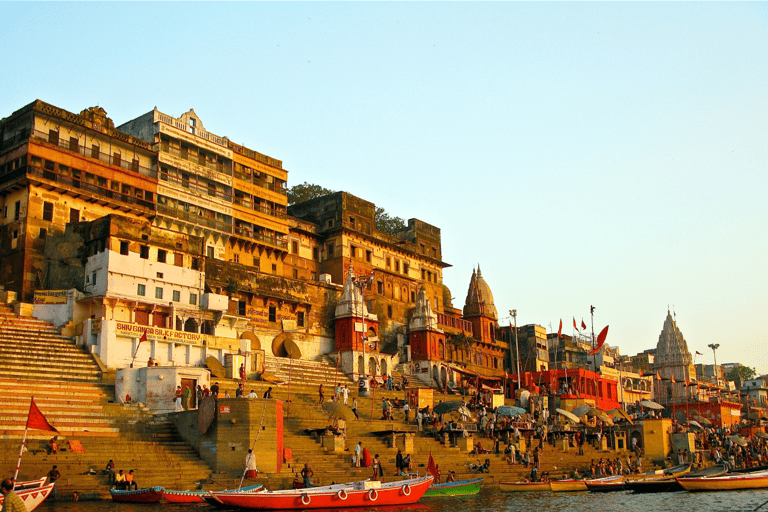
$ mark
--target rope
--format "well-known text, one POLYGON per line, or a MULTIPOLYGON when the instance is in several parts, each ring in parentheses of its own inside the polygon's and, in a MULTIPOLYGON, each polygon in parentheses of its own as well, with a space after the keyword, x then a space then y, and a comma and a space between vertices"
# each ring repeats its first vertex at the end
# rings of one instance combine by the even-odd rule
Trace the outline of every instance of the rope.
MULTIPOLYGON (((252 451, 255 447, 257 441, 258 441, 262 428, 266 410, 268 400, 264 398, 264 405, 260 422, 256 437, 251 447, 251 456, 255 457, 252 451)), ((241 478, 238 490, 242 488, 242 485, 248 469, 247 464, 241 478)))

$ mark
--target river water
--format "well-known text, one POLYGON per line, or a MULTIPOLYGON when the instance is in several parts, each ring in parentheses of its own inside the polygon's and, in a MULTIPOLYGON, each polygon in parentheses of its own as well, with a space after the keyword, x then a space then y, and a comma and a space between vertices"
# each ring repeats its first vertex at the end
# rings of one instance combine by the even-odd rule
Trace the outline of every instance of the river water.
MULTIPOLYGON (((582 492, 578 493, 502 493, 496 488, 484 488, 479 496, 469 497, 443 498, 423 500, 416 505, 372 508, 346 509, 358 512, 372 512, 384 509, 394 512, 554 512, 562 511, 573 512, 591 511, 600 512, 640 512, 673 511, 699 512, 706 511, 753 511, 762 505, 759 511, 768 512, 768 490, 689 493, 685 492, 649 494, 634 494, 629 492, 597 493, 582 492)), ((41 512, 182 512, 202 512, 215 509, 205 505, 134 504, 116 503, 108 501, 72 502, 44 502, 37 510, 41 512)))

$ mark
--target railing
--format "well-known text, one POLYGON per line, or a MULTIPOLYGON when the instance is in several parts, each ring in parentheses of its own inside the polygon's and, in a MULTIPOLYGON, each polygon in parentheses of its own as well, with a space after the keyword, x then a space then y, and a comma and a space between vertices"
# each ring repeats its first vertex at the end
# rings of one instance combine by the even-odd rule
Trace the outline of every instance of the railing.
POLYGON ((242 173, 238 171, 233 171, 233 176, 238 179, 246 182, 251 183, 262 188, 276 192, 282 195, 287 195, 287 190, 284 185, 276 182, 268 182, 263 179, 256 179, 249 175, 242 173))
POLYGON ((207 196, 216 198, 228 202, 232 202, 232 195, 218 190, 209 188, 189 180, 182 180, 180 177, 160 172, 159 177, 160 181, 174 184, 181 188, 186 189, 203 197, 207 196))
POLYGON ((198 155, 191 154, 172 147, 166 143, 159 143, 154 145, 154 150, 170 154, 187 161, 214 171, 219 172, 228 176, 232 176, 232 171, 231 166, 226 166, 221 164, 208 161, 207 158, 202 158, 198 155))
POLYGON ((158 120, 164 123, 172 126, 187 133, 197 136, 221 146, 227 147, 227 141, 222 137, 210 133, 204 130, 195 128, 194 133, 191 132, 188 125, 168 115, 157 112, 158 120))
POLYGON ((459 329, 465 332, 472 332, 472 327, 471 323, 465 320, 449 316, 438 312, 437 315, 437 321, 439 325, 443 325, 454 328, 459 329))
POLYGON ((246 227, 238 226, 234 226, 234 233, 240 236, 258 240, 275 246, 283 248, 287 248, 288 244, 287 240, 275 237, 272 237, 258 233, 253 232, 252 230, 246 227))
POLYGON ((0 142, 0 152, 3 152, 7 149, 21 143, 22 142, 29 138, 30 131, 29 129, 25 129, 20 131, 20 132, 9 138, 0 142))
POLYGON ((158 213, 190 222, 196 224, 200 224, 223 232, 230 233, 232 232, 232 225, 226 222, 220 221, 214 218, 207 217, 203 215, 197 214, 158 204, 157 209, 158 213))
POLYGON ((253 202, 248 199, 235 196, 232 202, 235 204, 252 210, 283 219, 287 218, 287 213, 283 211, 276 209, 258 205, 254 205, 253 202))
POLYGON ((229 142, 228 146, 235 152, 266 164, 278 168, 282 168, 282 163, 281 161, 267 156, 234 143, 230 141, 229 142))
POLYGON ((99 151, 98 155, 94 156, 92 149, 79 145, 75 146, 71 145, 69 140, 65 140, 61 137, 57 137, 57 140, 51 140, 49 133, 34 130, 33 137, 42 141, 51 143, 67 150, 78 153, 88 158, 95 159, 106 163, 112 165, 153 178, 157 178, 157 170, 145 167, 134 163, 134 160, 125 160, 121 159, 117 164, 112 155, 99 151))
POLYGON ((125 203, 141 206, 153 210, 156 203, 128 195, 106 188, 102 187, 66 176, 34 166, 27 166, 27 173, 51 181, 70 186, 74 188, 82 190, 125 203))

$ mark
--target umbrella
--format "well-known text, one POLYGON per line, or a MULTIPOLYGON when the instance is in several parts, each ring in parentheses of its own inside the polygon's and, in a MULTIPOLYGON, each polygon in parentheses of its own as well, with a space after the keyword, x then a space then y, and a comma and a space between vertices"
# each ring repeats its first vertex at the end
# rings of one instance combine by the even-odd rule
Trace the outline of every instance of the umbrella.
POLYGON ((322 404, 322 408, 326 413, 330 417, 336 419, 341 419, 345 421, 350 421, 355 419, 356 417, 354 413, 351 408, 343 404, 334 402, 326 402, 322 404))
POLYGON ((466 409, 465 403, 461 401, 447 401, 438 404, 434 407, 433 412, 439 415, 449 413, 453 411, 457 411, 462 407, 466 409))
POLYGON ((746 440, 737 435, 732 435, 728 437, 735 443, 738 444, 743 447, 746 447, 748 444, 746 440))
POLYGON ((571 412, 575 415, 579 417, 584 416, 592 408, 589 404, 588 406, 587 404, 576 407, 571 412))
POLYGON ((768 433, 762 432, 757 432, 754 434, 758 437, 764 438, 768 438, 768 433))
POLYGON ((607 412, 607 413, 615 418, 625 419, 627 421, 631 424, 633 424, 633 422, 631 416, 622 409, 615 408, 608 411, 607 412))
POLYGON ((613 420, 605 413, 603 412, 602 414, 594 416, 598 419, 602 421, 608 425, 609 426, 613 426, 614 424, 613 420))
POLYGON ((465 417, 472 418, 472 413, 466 406, 462 406, 457 409, 450 411, 449 414, 458 414, 465 417))
POLYGON ((703 426, 698 422, 694 420, 688 420, 687 423, 692 426, 699 429, 703 429, 703 426))
POLYGON ((599 417, 606 414, 604 412, 598 408, 591 407, 585 414, 589 417, 599 417))
POLYGON ((499 406, 496 411, 498 415, 503 416, 514 417, 519 416, 528 412, 524 409, 519 407, 512 406, 508 406, 504 405, 505 406, 499 406))
POLYGON ((642 406, 650 409, 659 410, 664 409, 664 406, 661 405, 655 402, 648 400, 644 400, 640 402, 641 407, 642 406))
POLYGON ((579 423, 580 421, 578 417, 570 412, 559 408, 557 408, 556 411, 574 423, 579 423))

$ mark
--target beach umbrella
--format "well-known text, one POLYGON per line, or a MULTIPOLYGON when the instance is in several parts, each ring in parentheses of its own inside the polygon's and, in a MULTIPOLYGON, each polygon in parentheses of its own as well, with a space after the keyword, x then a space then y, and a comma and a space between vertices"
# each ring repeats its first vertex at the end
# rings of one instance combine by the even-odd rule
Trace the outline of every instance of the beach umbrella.
POLYGON ((694 420, 688 420, 687 423, 688 424, 698 429, 703 429, 703 426, 698 422, 694 420))
POLYGON ((323 410, 330 417, 334 419, 341 419, 345 421, 353 421, 356 417, 351 408, 346 405, 340 403, 332 402, 326 402, 321 405, 323 410))
POLYGON ((516 417, 526 413, 527 411, 522 408, 514 406, 509 406, 505 405, 503 406, 499 406, 496 411, 498 415, 503 416, 512 417, 516 417))
POLYGON ((577 407, 572 410, 571 412, 575 415, 579 417, 586 415, 588 411, 593 408, 589 405, 585 404, 577 407))
POLYGON ((600 416, 605 414, 604 411, 603 411, 598 408, 592 407, 585 414, 589 417, 600 417, 600 416))
POLYGON ((600 415, 593 416, 596 418, 602 421, 608 425, 609 426, 613 426, 614 424, 613 420, 605 413, 604 412, 600 415))
POLYGON ((622 409, 615 408, 606 412, 615 418, 623 419, 627 421, 631 424, 633 424, 633 420, 632 420, 631 416, 622 409))
POLYGON ((648 400, 644 400, 640 402, 640 405, 647 408, 657 410, 661 410, 665 407, 655 402, 648 400))
POLYGON ((438 404, 433 408, 434 413, 439 415, 457 411, 461 408, 467 409, 465 403, 461 401, 447 401, 438 404))
POLYGON ((574 423, 579 423, 580 421, 579 417, 578 417, 570 412, 559 408, 558 407, 555 411, 562 415, 566 418, 574 423))

